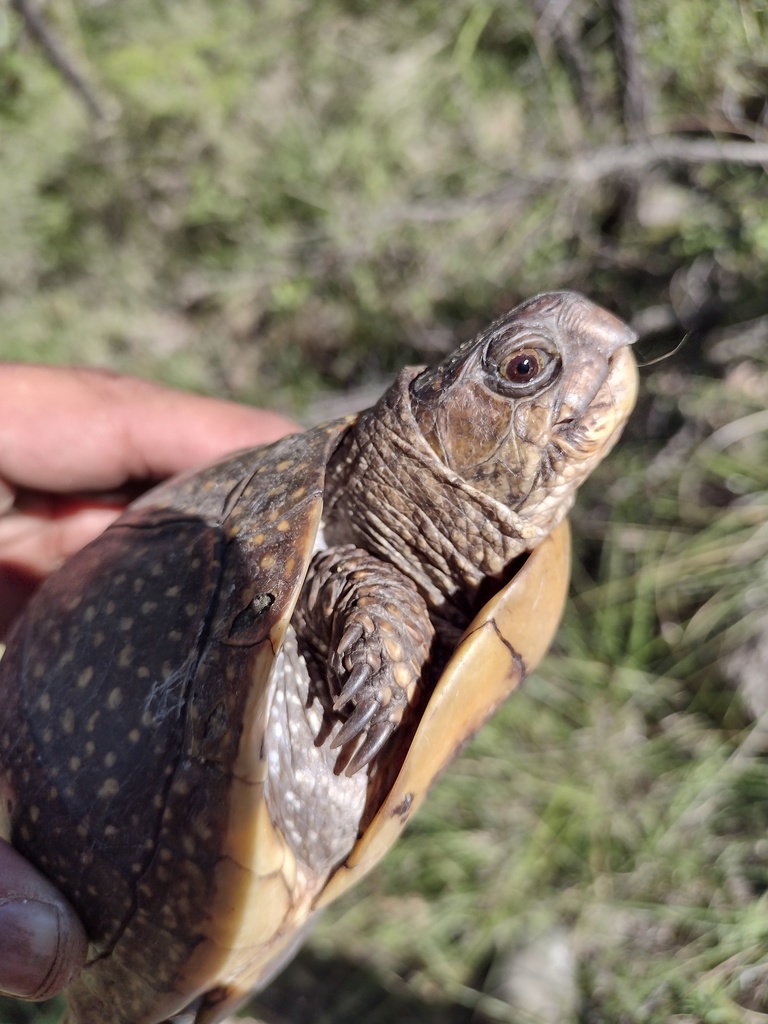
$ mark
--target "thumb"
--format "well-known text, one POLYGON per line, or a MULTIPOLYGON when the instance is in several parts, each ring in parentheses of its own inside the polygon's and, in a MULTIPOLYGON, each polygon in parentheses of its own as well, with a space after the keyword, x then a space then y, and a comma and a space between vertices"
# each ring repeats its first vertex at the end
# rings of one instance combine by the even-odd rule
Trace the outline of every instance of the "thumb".
POLYGON ((11 846, 0 839, 0 991, 8 995, 31 1000, 47 999, 66 986, 81 969, 85 960, 87 944, 84 928, 71 907, 58 891, 11 846))

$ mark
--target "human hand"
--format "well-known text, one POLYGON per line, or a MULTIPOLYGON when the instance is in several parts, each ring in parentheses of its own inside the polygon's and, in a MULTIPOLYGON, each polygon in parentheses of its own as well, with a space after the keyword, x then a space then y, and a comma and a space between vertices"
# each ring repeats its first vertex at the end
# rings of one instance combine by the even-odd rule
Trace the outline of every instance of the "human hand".
POLYGON ((96 370, 0 364, 0 641, 38 583, 67 558, 104 530, 142 489, 177 472, 207 462, 236 449, 273 440, 297 427, 277 414, 177 391, 138 379, 96 370))
MULTIPOLYGON (((242 447, 268 442, 296 428, 291 422, 276 414, 172 390, 137 379, 94 370, 0 363, 0 641, 41 581, 68 557, 104 530, 134 496, 156 481, 242 447)), ((84 963, 87 943, 83 927, 70 906, 41 874, 0 838, 0 991, 24 998, 43 1000, 61 989, 78 973, 84 963)), ((4 808, 0 807, 0 833, 4 808)))

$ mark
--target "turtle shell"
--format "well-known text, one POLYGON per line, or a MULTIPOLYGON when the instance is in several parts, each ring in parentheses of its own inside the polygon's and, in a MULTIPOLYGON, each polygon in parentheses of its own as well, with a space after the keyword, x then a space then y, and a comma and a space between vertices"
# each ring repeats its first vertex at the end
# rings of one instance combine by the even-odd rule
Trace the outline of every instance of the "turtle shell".
POLYGON ((124 516, 41 587, 0 661, 0 754, 7 769, 2 788, 12 827, 11 841, 67 895, 84 920, 91 941, 89 964, 68 991, 71 1021, 84 1024, 159 1022, 185 1011, 184 1020, 213 1024, 285 963, 315 911, 357 881, 391 846, 440 771, 544 654, 560 619, 569 577, 569 532, 565 523, 546 539, 469 626, 430 698, 399 772, 347 857, 324 877, 310 877, 271 818, 264 792, 268 771, 264 742, 270 701, 270 680, 316 543, 327 459, 350 419, 233 456, 211 468, 173 480, 139 499, 124 516))

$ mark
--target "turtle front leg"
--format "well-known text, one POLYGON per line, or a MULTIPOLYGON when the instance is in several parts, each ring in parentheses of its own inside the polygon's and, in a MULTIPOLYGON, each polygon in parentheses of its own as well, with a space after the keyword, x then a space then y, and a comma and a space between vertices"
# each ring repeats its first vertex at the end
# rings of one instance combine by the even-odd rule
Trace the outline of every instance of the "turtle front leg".
POLYGON ((343 721, 331 744, 333 749, 349 749, 345 772, 351 776, 370 762, 400 723, 407 708, 416 705, 421 697, 423 676, 435 633, 425 602, 410 579, 389 564, 352 545, 330 548, 314 557, 293 619, 303 648, 307 645, 313 662, 325 676, 331 708, 343 721))

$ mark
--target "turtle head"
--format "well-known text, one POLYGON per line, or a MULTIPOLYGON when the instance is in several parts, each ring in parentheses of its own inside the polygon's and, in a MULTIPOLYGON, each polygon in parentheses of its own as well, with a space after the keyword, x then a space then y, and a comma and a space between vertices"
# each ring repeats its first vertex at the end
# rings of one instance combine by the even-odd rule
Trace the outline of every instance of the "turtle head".
POLYGON ((471 486, 504 504, 523 518, 537 522, 559 519, 566 511, 578 486, 615 443, 633 407, 637 391, 637 367, 629 347, 637 338, 632 330, 615 316, 576 293, 564 291, 541 294, 517 307, 433 369, 419 374, 410 384, 411 409, 424 439, 440 460, 471 486))

